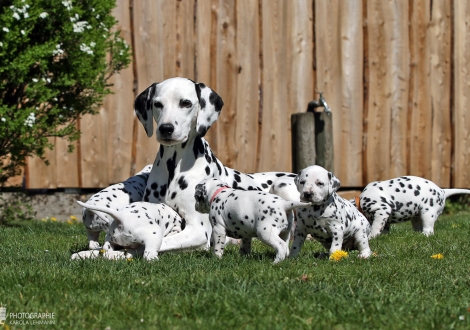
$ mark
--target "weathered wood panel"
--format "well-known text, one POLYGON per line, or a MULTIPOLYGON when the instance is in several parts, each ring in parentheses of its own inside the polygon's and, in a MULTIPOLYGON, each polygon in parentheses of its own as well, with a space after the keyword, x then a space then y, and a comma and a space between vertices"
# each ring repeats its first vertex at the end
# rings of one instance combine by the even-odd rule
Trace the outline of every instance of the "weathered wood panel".
POLYGON ((236 115, 231 124, 235 125, 234 137, 236 156, 231 165, 242 172, 252 172, 256 171, 256 164, 258 151, 259 117, 259 93, 260 57, 259 5, 257 1, 238 1, 236 11, 237 17, 236 44, 238 64, 237 72, 236 105, 236 115))
POLYGON ((261 0, 261 18, 262 34, 261 47, 262 53, 261 94, 262 110, 260 138, 261 147, 259 152, 258 171, 290 171, 292 166, 290 138, 286 135, 290 134, 290 113, 288 106, 287 84, 286 79, 288 75, 286 46, 287 42, 287 25, 293 22, 287 22, 287 2, 277 0, 273 1, 261 0))
MULTIPOLYGON (((113 90, 115 94, 109 100, 106 104, 109 115, 108 144, 107 156, 109 161, 107 163, 108 177, 111 183, 119 182, 131 176, 132 143, 133 137, 133 125, 134 115, 132 110, 134 97, 133 87, 134 83, 133 68, 129 67, 111 78, 114 85, 113 90)), ((121 37, 125 39, 128 44, 132 44, 129 3, 125 1, 118 3, 117 7, 113 9, 113 14, 118 21, 116 28, 121 31, 121 37)))
MULTIPOLYGON (((133 47, 135 63, 134 61, 134 68, 136 84, 134 93, 135 97, 141 93, 153 83, 164 80, 164 68, 168 63, 169 59, 165 59, 163 49, 165 44, 161 41, 164 40, 165 22, 158 19, 159 13, 163 10, 162 5, 162 1, 134 1, 133 14, 134 30, 133 47)), ((134 116, 134 130, 133 149, 135 153, 135 158, 134 173, 140 171, 145 165, 153 163, 160 144, 156 140, 155 133, 149 138, 140 122, 134 116)), ((168 4, 174 4, 174 1, 167 1, 168 4)), ((127 109, 127 111, 133 112, 133 109, 127 109)))
POLYGON ((229 0, 219 0, 217 4, 216 31, 215 29, 217 47, 215 51, 215 59, 213 63, 215 66, 215 73, 213 77, 213 85, 209 85, 223 98, 224 106, 217 122, 211 128, 214 137, 211 140, 211 145, 218 158, 228 167, 233 167, 237 162, 238 153, 237 155, 236 126, 243 124, 237 120, 237 84, 238 68, 236 44, 236 33, 237 29, 236 14, 236 2, 229 0))
POLYGON ((411 2, 411 7, 410 19, 415 23, 410 26, 410 94, 408 114, 409 156, 409 167, 407 171, 409 174, 431 179, 432 135, 432 111, 429 111, 431 104, 431 85, 430 45, 432 37, 428 28, 431 19, 430 14, 430 4, 428 0, 417 0, 411 2))
MULTIPOLYGON (((46 159, 50 162, 48 166, 43 160, 38 157, 30 157, 27 159, 26 180, 26 186, 30 189, 53 189, 57 188, 56 177, 56 159, 55 150, 47 150, 46 148, 45 155, 46 159)), ((49 138, 49 140, 52 144, 55 140, 55 138, 49 138)))
POLYGON ((334 114, 333 119, 334 141, 335 173, 343 185, 354 186, 359 186, 363 185, 362 170, 362 142, 364 97, 363 88, 363 32, 362 1, 316 1, 315 6, 315 30, 323 32, 316 35, 317 91, 322 93, 334 114))
POLYGON ((470 101, 470 85, 469 81, 470 65, 470 1, 466 0, 464 1, 454 1, 454 80, 454 110, 453 114, 454 118, 454 158, 453 185, 457 187, 470 187, 470 112, 468 108, 470 101))
POLYGON ((368 109, 366 147, 366 163, 367 169, 366 182, 394 177, 406 174, 406 144, 407 130, 404 124, 408 121, 406 115, 408 96, 409 62, 408 25, 408 4, 403 1, 392 1, 368 0, 367 5, 368 61, 368 109))
MULTIPOLYGON (((451 157, 452 145, 451 104, 451 87, 452 21, 451 17, 452 13, 452 1, 434 1, 432 12, 429 32, 431 36, 430 45, 430 56, 429 60, 431 65, 430 73, 431 92, 431 108, 427 111, 432 111, 432 140, 431 179, 439 185, 443 187, 451 187, 451 167, 452 161, 451 157)), ((468 112, 468 104, 466 108, 468 112)))

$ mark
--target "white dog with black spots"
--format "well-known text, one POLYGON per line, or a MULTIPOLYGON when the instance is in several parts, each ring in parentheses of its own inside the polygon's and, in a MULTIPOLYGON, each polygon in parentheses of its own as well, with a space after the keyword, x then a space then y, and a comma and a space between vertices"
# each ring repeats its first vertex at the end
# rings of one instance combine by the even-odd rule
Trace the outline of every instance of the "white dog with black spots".
POLYGON ((333 174, 322 167, 314 165, 306 168, 300 171, 295 180, 297 188, 300 193, 300 201, 309 202, 312 206, 297 209, 297 225, 295 231, 293 244, 290 251, 290 257, 294 257, 299 254, 308 233, 328 250, 330 255, 338 250, 346 250, 357 249, 359 252, 359 257, 368 258, 371 254, 368 242, 368 235, 370 231, 370 226, 367 220, 352 203, 339 196, 336 192, 340 186, 340 182, 333 174))

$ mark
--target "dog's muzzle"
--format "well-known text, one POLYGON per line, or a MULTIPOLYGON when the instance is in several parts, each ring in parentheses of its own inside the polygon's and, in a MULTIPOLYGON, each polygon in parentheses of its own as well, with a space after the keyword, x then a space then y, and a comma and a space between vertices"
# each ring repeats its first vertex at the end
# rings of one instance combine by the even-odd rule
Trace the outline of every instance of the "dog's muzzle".
POLYGON ((170 140, 172 139, 172 135, 174 131, 175 128, 173 124, 169 123, 168 124, 164 124, 160 125, 159 129, 162 139, 166 140, 170 140))
POLYGON ((324 203, 325 201, 324 199, 317 195, 311 192, 304 192, 300 194, 300 201, 310 203, 314 205, 320 205, 324 203))

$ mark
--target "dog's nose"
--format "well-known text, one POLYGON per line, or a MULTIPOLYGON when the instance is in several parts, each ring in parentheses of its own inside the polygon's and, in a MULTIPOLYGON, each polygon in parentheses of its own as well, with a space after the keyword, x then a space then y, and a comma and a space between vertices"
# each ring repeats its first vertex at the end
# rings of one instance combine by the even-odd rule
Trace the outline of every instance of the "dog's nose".
POLYGON ((174 128, 173 124, 169 123, 168 124, 164 124, 160 125, 159 129, 160 133, 164 136, 168 136, 172 134, 174 132, 174 128))
POLYGON ((313 195, 313 193, 311 192, 303 192, 301 197, 306 200, 310 199, 313 195))

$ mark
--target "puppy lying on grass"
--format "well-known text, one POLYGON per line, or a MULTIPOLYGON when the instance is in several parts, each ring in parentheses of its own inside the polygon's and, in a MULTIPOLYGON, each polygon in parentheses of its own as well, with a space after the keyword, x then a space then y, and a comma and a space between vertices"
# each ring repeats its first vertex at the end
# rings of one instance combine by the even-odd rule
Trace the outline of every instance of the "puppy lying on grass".
POLYGON ((213 228, 212 237, 214 244, 213 251, 218 257, 222 257, 224 251, 226 236, 241 239, 240 253, 244 255, 250 253, 252 237, 256 237, 264 243, 272 247, 276 251, 275 264, 287 258, 289 250, 288 246, 290 231, 293 221, 293 214, 290 210, 310 205, 302 202, 287 201, 275 195, 255 190, 248 191, 229 188, 223 181, 213 178, 202 180, 195 188, 196 210, 202 213, 208 213, 213 228))
MULTIPOLYGON (((117 245, 131 249, 136 249, 130 255, 143 255, 143 259, 150 260, 158 259, 158 255, 162 242, 163 237, 169 233, 173 228, 182 224, 182 219, 175 211, 168 206, 161 203, 135 202, 117 211, 109 208, 83 203, 77 200, 77 203, 93 212, 102 212, 109 215, 113 220, 110 224, 107 233, 105 241, 110 243, 111 249, 103 253, 104 257, 111 259, 127 258, 126 252, 122 251, 113 251, 112 246, 117 245)), ((72 255, 72 259, 87 258, 92 258, 99 255, 99 251, 94 251, 90 255, 89 251, 83 251, 72 255)))

